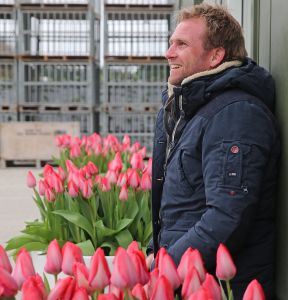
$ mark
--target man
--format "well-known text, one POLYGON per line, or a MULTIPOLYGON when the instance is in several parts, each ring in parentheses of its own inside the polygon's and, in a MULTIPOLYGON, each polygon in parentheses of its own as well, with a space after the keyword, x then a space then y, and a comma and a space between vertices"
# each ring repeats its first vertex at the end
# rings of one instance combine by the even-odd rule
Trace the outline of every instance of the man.
POLYGON ((188 247, 197 248, 202 254, 207 270, 215 274, 215 263, 216 251, 220 243, 224 243, 231 252, 237 268, 237 274, 232 283, 235 299, 241 299, 249 282, 256 278, 264 288, 267 299, 273 299, 274 199, 279 148, 278 130, 272 113, 274 98, 274 84, 270 74, 247 57, 242 31, 238 22, 223 7, 201 4, 179 12, 178 24, 170 40, 170 46, 166 54, 170 69, 170 73, 167 90, 163 94, 163 107, 158 114, 156 123, 153 156, 152 210, 153 220, 153 239, 148 248, 147 264, 150 265, 159 248, 164 246, 178 265, 182 255, 188 247))

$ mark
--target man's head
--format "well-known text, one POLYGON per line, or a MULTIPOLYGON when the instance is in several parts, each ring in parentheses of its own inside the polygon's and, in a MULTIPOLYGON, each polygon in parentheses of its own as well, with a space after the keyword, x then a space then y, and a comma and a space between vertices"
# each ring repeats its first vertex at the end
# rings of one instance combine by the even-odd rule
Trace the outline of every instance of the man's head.
POLYGON ((169 82, 174 85, 180 85, 183 79, 196 73, 216 68, 220 64, 225 61, 239 60, 243 61, 247 54, 241 27, 239 23, 234 18, 226 9, 220 6, 213 6, 206 4, 194 5, 191 9, 184 9, 179 12, 177 22, 177 26, 170 39, 170 46, 166 53, 166 57, 170 66, 170 71, 169 82))

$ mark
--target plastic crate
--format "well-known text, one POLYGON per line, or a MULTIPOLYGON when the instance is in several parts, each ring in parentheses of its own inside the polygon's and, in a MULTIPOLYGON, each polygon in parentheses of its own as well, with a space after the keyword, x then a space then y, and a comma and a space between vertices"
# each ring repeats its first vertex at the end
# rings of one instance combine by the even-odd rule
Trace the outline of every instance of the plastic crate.
POLYGON ((20 11, 19 20, 20 32, 19 55, 54 56, 89 56, 99 58, 99 41, 100 21, 92 11, 85 7, 80 6, 76 10, 68 7, 51 9, 46 8, 42 10, 36 10, 25 8, 20 11))
POLYGON ((0 60, 0 106, 6 106, 14 108, 16 107, 17 103, 16 84, 17 80, 16 75, 17 77, 17 69, 16 62, 13 60, 0 60))
POLYGON ((12 112, 6 111, 4 112, 0 111, 0 123, 8 122, 12 122, 17 121, 17 112, 12 112))
POLYGON ((106 11, 105 17, 107 26, 105 34, 105 56, 154 56, 163 57, 167 49, 170 32, 172 15, 172 11, 161 11, 145 9, 132 11, 127 9, 122 11, 118 9, 114 11, 110 9, 106 11))
MULTIPOLYGON (((0 11, 0 56, 12 56, 16 55, 16 13, 14 9, 12 8, 7 7, 3 7, 0 11)), ((9 2, 5 2, 3 4, 12 4, 9 2)), ((0 1, 0 6, 2 3, 0 1)))
POLYGON ((37 105, 76 106, 95 106, 98 97, 96 96, 99 91, 99 84, 98 80, 99 74, 99 67, 95 64, 91 62, 77 62, 73 61, 65 62, 56 62, 42 61, 20 62, 19 67, 19 81, 24 84, 19 85, 20 90, 19 105, 37 105))

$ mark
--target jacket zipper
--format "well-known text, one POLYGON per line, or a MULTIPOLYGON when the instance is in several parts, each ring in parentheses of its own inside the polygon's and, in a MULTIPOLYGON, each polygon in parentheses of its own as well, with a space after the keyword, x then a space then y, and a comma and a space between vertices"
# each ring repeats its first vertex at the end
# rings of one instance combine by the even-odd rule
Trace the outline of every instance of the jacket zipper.
POLYGON ((175 125, 173 129, 172 135, 171 138, 171 142, 170 140, 167 146, 166 157, 164 167, 164 178, 166 175, 167 162, 171 151, 174 146, 174 143, 176 131, 179 124, 184 115, 183 107, 182 102, 182 95, 180 95, 179 98, 179 102, 180 116, 175 125))

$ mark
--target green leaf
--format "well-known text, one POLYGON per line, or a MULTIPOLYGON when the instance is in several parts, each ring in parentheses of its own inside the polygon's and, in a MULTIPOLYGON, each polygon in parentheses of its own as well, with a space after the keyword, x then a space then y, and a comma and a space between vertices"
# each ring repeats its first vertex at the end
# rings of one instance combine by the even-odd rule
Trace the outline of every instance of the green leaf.
POLYGON ((147 246, 148 243, 152 236, 152 222, 151 222, 147 224, 146 224, 143 236, 143 244, 144 242, 143 246, 147 246))
POLYGON ((114 255, 118 246, 117 243, 110 241, 106 241, 104 242, 99 246, 102 248, 104 248, 105 254, 106 255, 114 255), (110 250, 107 252, 105 248, 107 248, 110 250))
POLYGON ((86 241, 79 243, 76 245, 80 247, 84 256, 92 256, 95 252, 94 246, 93 245, 91 241, 92 240, 86 240, 86 241))
POLYGON ((48 245, 48 242, 38 237, 37 235, 23 234, 24 235, 17 236, 9 240, 5 248, 7 251, 15 249, 18 249, 25 246, 27 244, 35 242, 38 242, 42 244, 48 245))
POLYGON ((103 240, 103 237, 110 236, 114 235, 117 231, 113 229, 109 228, 104 225, 102 220, 100 220, 96 222, 95 221, 94 226, 97 230, 96 229, 97 235, 97 236, 101 237, 103 240))
POLYGON ((45 273, 43 272, 44 283, 47 293, 51 292, 50 291, 50 287, 49 282, 45 273))
POLYGON ((117 223, 116 227, 116 231, 118 232, 127 227, 133 222, 133 219, 129 219, 125 218, 126 219, 122 219, 117 223))
POLYGON ((92 240, 94 240, 94 233, 93 228, 90 222, 84 217, 80 214, 76 212, 71 212, 63 210, 56 210, 58 211, 53 211, 54 214, 62 216, 64 218, 70 222, 76 225, 84 230, 88 233, 92 240))
POLYGON ((51 241, 55 238, 56 238, 55 234, 48 228, 46 224, 38 222, 39 223, 35 223, 27 223, 27 225, 25 229, 22 232, 27 234, 34 235, 38 236, 43 242, 46 241, 50 242, 51 241))
MULTIPOLYGON (((30 252, 31 251, 46 251, 48 246, 48 244, 47 243, 43 243, 35 241, 36 242, 29 242, 22 246, 26 249, 26 250, 30 252)), ((20 250, 19 248, 18 250, 20 250)))
POLYGON ((126 249, 133 240, 133 238, 129 230, 125 229, 125 230, 119 232, 115 237, 115 238, 120 246, 126 249))

